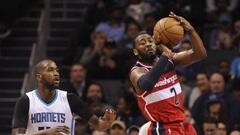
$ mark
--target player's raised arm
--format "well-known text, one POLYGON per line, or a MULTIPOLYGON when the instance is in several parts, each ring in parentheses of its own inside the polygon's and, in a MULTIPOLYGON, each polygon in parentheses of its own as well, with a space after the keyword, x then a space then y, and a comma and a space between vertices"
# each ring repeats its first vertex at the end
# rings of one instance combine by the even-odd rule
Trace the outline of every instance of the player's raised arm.
POLYGON ((71 109, 72 113, 74 113, 78 115, 85 120, 94 128, 98 130, 103 131, 111 127, 112 122, 116 119, 116 112, 111 109, 106 110, 106 111, 103 117, 98 118, 96 115, 92 114, 88 108, 88 107, 79 97, 71 93, 67 95, 69 104, 71 109))
POLYGON ((175 63, 182 66, 186 66, 194 63, 199 61, 203 59, 207 56, 207 54, 202 41, 198 34, 189 22, 184 18, 180 16, 175 15, 172 11, 169 16, 174 18, 180 22, 180 25, 182 25, 185 31, 189 34, 190 38, 190 41, 192 45, 192 49, 185 51, 177 53, 174 54, 173 59, 175 63))

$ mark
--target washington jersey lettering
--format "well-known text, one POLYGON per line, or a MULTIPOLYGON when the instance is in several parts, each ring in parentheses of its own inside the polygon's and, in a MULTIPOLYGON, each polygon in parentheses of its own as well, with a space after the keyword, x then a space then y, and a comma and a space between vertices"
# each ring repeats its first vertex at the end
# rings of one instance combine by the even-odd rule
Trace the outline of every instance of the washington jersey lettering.
POLYGON ((37 90, 34 90, 25 94, 29 97, 29 112, 28 116, 30 117, 28 119, 27 132, 25 133, 30 134, 36 132, 40 130, 44 130, 49 128, 58 126, 63 125, 65 125, 69 127, 71 131, 71 134, 73 134, 73 130, 74 124, 72 113, 68 102, 67 96, 67 92, 60 90, 56 90, 56 94, 55 98, 51 103, 47 104, 38 96, 38 94, 37 90))
MULTIPOLYGON (((146 91, 140 95, 136 93, 139 106, 142 111, 147 119, 150 121, 157 122, 168 123, 180 121, 183 121, 184 117, 183 108, 183 103, 182 92, 180 84, 177 77, 176 72, 173 67, 173 69, 169 69, 169 71, 160 77, 158 81, 155 85, 153 89, 149 91, 146 91)), ((151 70, 152 66, 148 66, 143 64, 138 61, 135 65, 131 70, 131 71, 137 68, 143 68, 147 70, 151 70)))

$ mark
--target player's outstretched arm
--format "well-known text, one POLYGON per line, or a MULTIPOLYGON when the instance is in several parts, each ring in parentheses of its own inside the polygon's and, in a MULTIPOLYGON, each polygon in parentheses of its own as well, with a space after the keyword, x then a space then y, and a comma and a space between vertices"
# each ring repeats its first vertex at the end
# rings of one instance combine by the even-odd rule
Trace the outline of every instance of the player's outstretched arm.
POLYGON ((182 66, 186 66, 202 60, 203 59, 207 56, 206 49, 205 49, 202 41, 199 35, 198 34, 189 22, 184 18, 180 16, 178 16, 172 12, 171 12, 169 16, 174 18, 181 23, 179 24, 182 25, 185 31, 189 34, 190 38, 190 41, 192 45, 192 49, 185 51, 177 53, 174 54, 173 59, 175 63, 182 66))
POLYGON ((115 121, 116 117, 116 115, 115 111, 111 109, 107 109, 105 112, 103 117, 99 117, 99 118, 95 115, 94 115, 90 118, 89 123, 92 127, 100 131, 104 131, 110 128, 113 121, 115 121))

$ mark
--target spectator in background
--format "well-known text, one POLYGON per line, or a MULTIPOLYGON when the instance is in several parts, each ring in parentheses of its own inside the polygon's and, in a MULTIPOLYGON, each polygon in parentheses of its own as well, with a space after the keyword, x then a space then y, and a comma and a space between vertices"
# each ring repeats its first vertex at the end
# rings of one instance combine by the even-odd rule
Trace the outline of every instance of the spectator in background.
POLYGON ((223 75, 219 73, 216 72, 212 74, 210 78, 210 92, 207 93, 200 96, 196 101, 193 106, 191 110, 194 119, 195 119, 198 130, 202 131, 201 130, 202 128, 201 126, 203 122, 205 108, 207 108, 207 104, 210 100, 211 98, 215 97, 223 101, 225 108, 225 110, 228 121, 227 125, 229 125, 229 127, 228 131, 231 131, 235 128, 233 127, 239 126, 240 117, 239 112, 239 108, 235 106, 240 106, 240 105, 236 98, 230 93, 226 91, 225 90, 225 84, 223 75))
POLYGON ((216 120, 213 118, 206 118, 203 122, 203 126, 202 124, 203 128, 203 133, 201 134, 198 135, 216 135, 216 128, 217 130, 216 120))
POLYGON ((89 133, 89 129, 88 122, 84 121, 81 117, 76 115, 74 118, 75 118, 75 130, 74 128, 75 132, 74 130, 74 135, 91 135, 89 133))
POLYGON ((94 130, 92 133, 92 135, 108 135, 106 132, 102 131, 94 130))
POLYGON ((72 66, 70 70, 70 78, 68 83, 66 84, 65 89, 66 90, 70 93, 73 93, 81 97, 82 97, 83 93, 85 92, 87 87, 89 83, 90 82, 86 79, 87 71, 87 70, 83 65, 79 64, 76 64, 72 65, 72 66))
POLYGON ((124 65, 124 61, 120 55, 119 54, 116 43, 114 42, 107 42, 104 46, 101 53, 96 56, 88 65, 89 72, 89 76, 90 78, 99 79, 122 79, 122 78, 127 75, 122 74, 124 65))
POLYGON ((91 45, 89 47, 85 48, 82 57, 81 55, 80 63, 84 63, 82 64, 89 66, 89 63, 92 63, 90 62, 98 56, 96 55, 100 55, 105 44, 106 44, 107 40, 106 34, 102 32, 93 32, 91 35, 91 45))
POLYGON ((113 7, 111 12, 110 19, 106 22, 102 22, 97 25, 95 29, 96 32, 102 32, 106 33, 107 37, 109 41, 116 41, 116 42, 120 40, 123 36, 124 35, 125 23, 123 22, 124 12, 122 8, 120 7, 113 7))
POLYGON ((230 135, 240 135, 240 131, 236 130, 235 130, 231 132, 230 135))
POLYGON ((193 125, 195 123, 193 118, 192 117, 190 110, 185 108, 184 111, 185 117, 184 122, 185 122, 189 123, 193 125))
POLYGON ((236 51, 237 50, 240 54, 240 19, 237 19, 234 23, 234 32, 232 36, 232 44, 236 51))
POLYGON ((232 89, 231 87, 233 95, 236 97, 239 102, 240 102, 240 78, 237 78, 233 80, 232 89))
POLYGON ((205 116, 203 117, 207 118, 211 118, 209 117, 216 119, 217 122, 220 122, 227 123, 226 115, 224 106, 224 102, 215 95, 213 95, 209 97, 210 99, 208 100, 205 116))
POLYGON ((118 43, 119 48, 124 49, 128 49, 128 50, 132 49, 132 45, 133 41, 134 40, 141 30, 141 25, 140 27, 139 23, 132 19, 128 19, 130 20, 126 23, 125 33, 123 37, 118 43))
POLYGON ((117 120, 113 122, 110 129, 110 134, 108 135, 125 135, 126 129, 126 124, 125 126, 124 122, 117 120))
POLYGON ((233 47, 231 43, 231 36, 230 27, 231 19, 230 17, 226 15, 221 15, 223 16, 219 17, 218 21, 218 25, 216 29, 215 29, 210 33, 209 46, 211 50, 224 49, 232 49, 233 47))
POLYGON ((219 13, 228 12, 232 12, 236 9, 238 4, 238 0, 206 0, 207 9, 206 9, 208 13, 213 13, 211 12, 219 13))
POLYGON ((85 15, 84 22, 85 22, 90 25, 92 26, 90 27, 95 27, 98 23, 102 22, 107 21, 109 13, 110 7, 112 5, 112 1, 110 0, 95 0, 95 3, 93 5, 89 6, 87 10, 85 15))
POLYGON ((153 33, 153 29, 158 20, 157 16, 155 14, 151 13, 147 14, 144 16, 144 21, 143 30, 145 30, 148 34, 152 35, 153 33))
POLYGON ((231 64, 231 73, 233 74, 234 78, 240 78, 240 51, 238 55, 236 58, 234 58, 231 64))
MULTIPOLYGON (((187 79, 188 80, 194 80, 196 76, 196 75, 201 68, 202 67, 200 62, 198 62, 186 67, 176 66, 176 70, 181 71, 187 79)), ((186 51, 192 49, 192 46, 190 41, 188 40, 190 39, 187 39, 189 37, 184 37, 187 38, 181 42, 177 51, 178 52, 186 51)))
POLYGON ((86 93, 84 93, 84 98, 83 98, 87 103, 89 108, 95 115, 100 116, 103 114, 106 109, 112 108, 111 106, 107 104, 104 94, 104 92, 103 88, 100 84, 96 82, 92 82, 88 87, 86 93))
POLYGON ((226 125, 224 123, 220 122, 218 123, 217 124, 216 135, 227 135, 226 125))
POLYGON ((209 78, 206 72, 199 72, 196 77, 196 86, 192 89, 189 100, 189 108, 192 108, 193 104, 194 104, 198 97, 208 92, 209 88, 209 78))
POLYGON ((149 3, 146 2, 142 0, 130 0, 130 3, 127 8, 126 11, 127 16, 131 17, 132 18, 138 22, 139 24, 143 24, 144 16, 152 11, 152 9, 149 3))
POLYGON ((230 64, 228 60, 223 59, 219 61, 218 66, 218 72, 219 72, 224 76, 224 80, 227 86, 232 79, 233 78, 230 70, 230 64))
POLYGON ((125 135, 138 135, 139 131, 139 127, 134 125, 130 127, 127 129, 127 134, 125 135))
POLYGON ((117 105, 117 120, 120 120, 124 122, 126 126, 126 127, 130 127, 132 125, 143 126, 141 125, 145 123, 144 118, 140 115, 134 114, 134 110, 132 110, 136 108, 134 108, 135 106, 133 105, 137 102, 134 97, 133 98, 131 94, 129 94, 125 93, 124 95, 119 98, 117 105))
POLYGON ((189 99, 191 92, 191 90, 192 88, 186 84, 187 80, 187 78, 185 77, 183 72, 181 71, 175 70, 177 71, 177 75, 179 80, 179 84, 180 83, 183 95, 184 107, 186 107, 186 109, 189 105, 189 99))

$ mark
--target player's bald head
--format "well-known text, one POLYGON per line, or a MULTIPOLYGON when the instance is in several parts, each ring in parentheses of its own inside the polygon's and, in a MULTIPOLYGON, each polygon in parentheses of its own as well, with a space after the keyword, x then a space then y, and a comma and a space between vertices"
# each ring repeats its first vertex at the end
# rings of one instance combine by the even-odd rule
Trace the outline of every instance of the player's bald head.
POLYGON ((41 74, 42 71, 48 66, 52 64, 56 64, 55 65, 57 64, 52 60, 48 59, 44 59, 46 60, 43 60, 37 63, 35 67, 35 74, 41 74))
POLYGON ((133 44, 133 48, 136 48, 136 44, 138 44, 138 43, 142 38, 147 37, 151 37, 151 35, 150 35, 144 31, 143 31, 138 34, 138 35, 135 39, 133 44))

